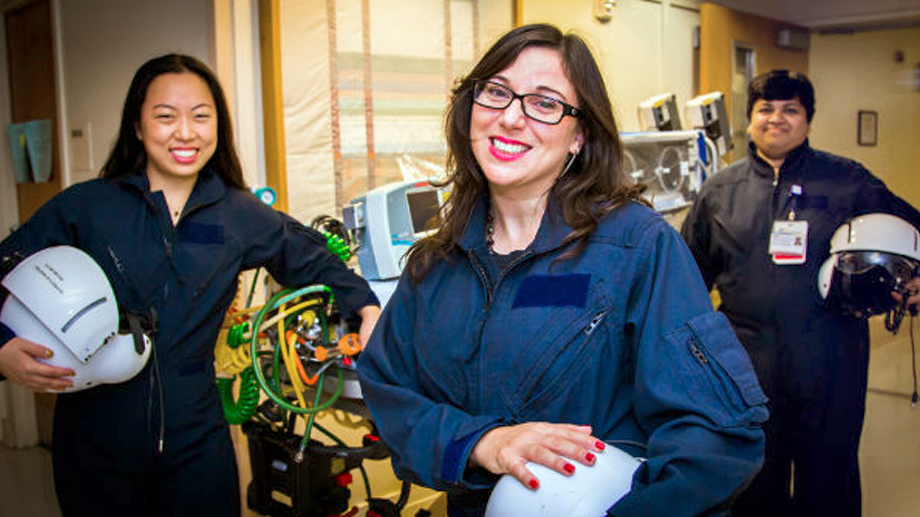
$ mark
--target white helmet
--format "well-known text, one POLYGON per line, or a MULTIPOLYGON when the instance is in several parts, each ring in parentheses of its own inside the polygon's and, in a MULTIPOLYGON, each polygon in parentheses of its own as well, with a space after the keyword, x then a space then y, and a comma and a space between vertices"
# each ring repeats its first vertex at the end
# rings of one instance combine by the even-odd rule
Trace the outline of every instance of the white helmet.
POLYGON ((539 488, 534 491, 526 488, 510 474, 503 475, 496 485, 488 501, 485 517, 515 517, 602 516, 612 506, 630 491, 634 472, 641 464, 640 460, 615 447, 608 445, 604 451, 596 454, 596 463, 592 466, 577 464, 574 473, 568 477, 541 465, 528 462, 527 467, 539 480, 539 488))
POLYGON ((145 334, 137 343, 131 334, 117 334, 119 327, 119 312, 114 293, 105 274, 92 257, 77 248, 66 246, 55 246, 37 252, 23 260, 2 280, 2 284, 10 293, 0 313, 0 320, 18 336, 53 349, 53 357, 42 361, 51 365, 74 369, 73 386, 65 391, 78 391, 101 384, 113 384, 123 382, 135 376, 145 365, 151 352, 151 342, 145 334))
POLYGON ((830 256, 820 268, 817 281, 820 294, 832 306, 846 314, 858 317, 866 317, 887 312, 895 307, 896 303, 889 293, 903 290, 905 285, 920 269, 920 232, 909 223, 895 216, 881 213, 873 213, 857 217, 839 227, 831 238, 830 256))

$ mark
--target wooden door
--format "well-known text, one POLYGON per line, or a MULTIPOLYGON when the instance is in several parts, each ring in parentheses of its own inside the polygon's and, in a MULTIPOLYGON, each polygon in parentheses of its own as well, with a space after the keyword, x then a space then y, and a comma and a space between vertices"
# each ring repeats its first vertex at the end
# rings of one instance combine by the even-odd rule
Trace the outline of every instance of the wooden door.
MULTIPOLYGON (((40 207, 62 189, 62 180, 60 152, 57 130, 58 126, 53 35, 50 0, 37 0, 13 7, 4 13, 10 85, 11 122, 15 123, 38 119, 48 119, 52 120, 53 168, 50 181, 42 183, 17 183, 17 195, 20 223, 24 222, 40 207)), ((56 395, 47 393, 35 394, 40 440, 47 445, 51 445, 51 423, 56 395)))
POLYGON ((17 194, 20 222, 24 222, 43 204, 62 189, 61 173, 60 146, 57 140, 57 111, 50 0, 37 0, 6 12, 5 18, 10 88, 11 122, 15 123, 38 119, 50 119, 52 123, 53 155, 53 168, 50 181, 45 183, 17 183, 17 194))

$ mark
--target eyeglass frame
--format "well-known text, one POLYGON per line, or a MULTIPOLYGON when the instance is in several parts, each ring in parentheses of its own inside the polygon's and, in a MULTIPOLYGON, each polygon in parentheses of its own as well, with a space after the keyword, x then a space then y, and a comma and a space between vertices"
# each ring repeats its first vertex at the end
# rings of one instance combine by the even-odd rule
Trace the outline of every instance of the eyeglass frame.
POLYGON ((472 99, 475 104, 489 109, 504 110, 508 108, 514 101, 520 99, 522 114, 528 118, 537 122, 549 125, 558 125, 567 116, 571 116, 578 119, 584 118, 583 112, 579 109, 559 99, 538 93, 533 93, 519 94, 504 84, 488 79, 478 79, 473 82, 472 99), (551 101, 560 104, 563 108, 562 113, 556 122, 550 122, 536 118, 527 112, 525 99, 529 97, 537 97, 551 101), (508 91, 511 95, 510 99, 506 105, 502 107, 498 107, 484 104, 478 100, 478 93, 482 93, 481 87, 487 84, 491 84, 508 91))

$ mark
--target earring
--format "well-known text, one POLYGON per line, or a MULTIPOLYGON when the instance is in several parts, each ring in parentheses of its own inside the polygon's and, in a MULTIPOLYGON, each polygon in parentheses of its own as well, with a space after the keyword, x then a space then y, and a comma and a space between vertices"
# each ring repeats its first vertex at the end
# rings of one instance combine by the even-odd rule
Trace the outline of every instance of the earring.
POLYGON ((569 153, 569 155, 566 163, 564 167, 564 168, 560 174, 560 177, 566 174, 566 173, 570 168, 574 162, 577 156, 577 152, 575 153, 569 153))

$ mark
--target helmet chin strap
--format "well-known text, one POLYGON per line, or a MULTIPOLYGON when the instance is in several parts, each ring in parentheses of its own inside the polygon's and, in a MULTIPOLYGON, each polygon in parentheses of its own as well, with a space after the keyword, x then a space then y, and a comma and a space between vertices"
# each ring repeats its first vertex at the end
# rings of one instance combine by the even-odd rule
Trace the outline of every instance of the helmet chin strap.
POLYGON ((907 305, 907 301, 910 294, 906 288, 901 292, 902 302, 895 307, 891 309, 886 313, 884 322, 886 329, 894 335, 898 330, 905 313, 909 312, 911 316, 908 325, 908 331, 910 336, 911 348, 911 359, 913 382, 913 391, 911 397, 911 403, 912 407, 916 407, 920 398, 920 393, 918 393, 918 385, 916 363, 916 349, 913 330, 913 323, 918 310, 907 305))
POLYGON ((916 350, 913 331, 913 322, 915 318, 915 311, 911 311, 911 317, 909 321, 909 332, 911 340, 911 359, 913 379, 913 392, 911 398, 912 407, 916 407, 920 396, 918 396, 916 360, 916 350))
POLYGON ((904 301, 888 311, 885 316, 885 328, 893 334, 896 334, 900 326, 900 324, 906 311, 906 295, 904 301))
POLYGON ((144 334, 152 341, 156 333, 157 327, 157 318, 156 311, 152 309, 150 315, 145 314, 137 311, 122 308, 120 314, 120 331, 124 330, 131 333, 133 339, 136 353, 140 354, 144 353, 145 345, 144 334))

